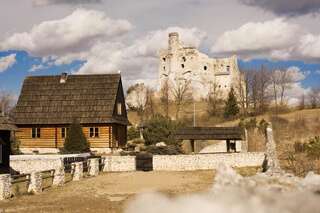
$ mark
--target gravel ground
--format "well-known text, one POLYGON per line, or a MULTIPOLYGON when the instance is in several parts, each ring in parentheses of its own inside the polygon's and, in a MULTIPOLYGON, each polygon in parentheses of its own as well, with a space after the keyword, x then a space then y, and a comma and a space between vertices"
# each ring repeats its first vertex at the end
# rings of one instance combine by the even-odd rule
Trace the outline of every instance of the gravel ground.
POLYGON ((193 171, 191 172, 139 172, 117 173, 103 173, 97 177, 84 179, 78 182, 68 182, 65 186, 46 189, 43 193, 36 195, 25 195, 4 201, 0 201, 0 212, 106 212, 110 213, 117 212, 122 212, 126 207, 127 202, 131 200, 136 195, 142 192, 151 191, 159 191, 173 196, 183 194, 205 191, 209 189, 213 185, 214 171, 193 171))

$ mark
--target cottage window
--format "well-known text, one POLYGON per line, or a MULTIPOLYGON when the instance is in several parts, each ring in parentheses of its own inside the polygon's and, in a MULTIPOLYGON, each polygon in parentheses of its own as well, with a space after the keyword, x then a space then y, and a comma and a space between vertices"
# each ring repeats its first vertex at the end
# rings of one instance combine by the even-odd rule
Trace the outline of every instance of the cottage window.
POLYGON ((61 128, 61 138, 66 138, 67 133, 68 129, 69 128, 61 128))
POLYGON ((122 104, 121 103, 117 103, 117 113, 118 115, 122 115, 122 104))
POLYGON ((41 132, 40 128, 32 128, 32 138, 40 138, 41 134, 39 133, 41 132))
POLYGON ((97 127, 90 127, 89 131, 89 135, 91 138, 95 137, 99 137, 99 128, 97 127))

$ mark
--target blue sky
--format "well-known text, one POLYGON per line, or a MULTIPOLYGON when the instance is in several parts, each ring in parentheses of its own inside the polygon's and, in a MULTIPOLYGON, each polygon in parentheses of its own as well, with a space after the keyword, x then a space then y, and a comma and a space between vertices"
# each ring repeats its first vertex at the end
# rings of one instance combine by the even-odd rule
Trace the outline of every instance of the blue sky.
POLYGON ((320 4, 312 0, 282 0, 280 4, 278 0, 254 0, 139 0, 132 4, 132 0, 27 0, 2 0, 0 8, 0 89, 11 91, 18 95, 23 79, 29 75, 50 75, 65 72, 80 74, 105 73, 111 73, 121 71, 125 87, 139 81, 143 81, 154 85, 158 76, 158 50, 166 47, 168 33, 174 31, 179 32, 182 41, 187 45, 195 46, 211 57, 228 57, 237 54, 241 68, 257 68, 263 64, 271 68, 278 68, 299 67, 299 72, 304 73, 305 77, 295 88, 292 93, 301 93, 308 90, 312 87, 320 86, 320 27, 314 27, 320 25, 320 4))

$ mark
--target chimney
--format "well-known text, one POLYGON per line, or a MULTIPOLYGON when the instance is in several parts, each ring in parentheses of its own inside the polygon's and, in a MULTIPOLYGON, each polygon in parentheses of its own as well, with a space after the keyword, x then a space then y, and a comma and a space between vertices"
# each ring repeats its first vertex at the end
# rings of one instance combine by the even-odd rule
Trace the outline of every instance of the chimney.
POLYGON ((68 74, 64 72, 65 73, 61 73, 60 82, 61 84, 66 83, 66 82, 68 75, 68 74))

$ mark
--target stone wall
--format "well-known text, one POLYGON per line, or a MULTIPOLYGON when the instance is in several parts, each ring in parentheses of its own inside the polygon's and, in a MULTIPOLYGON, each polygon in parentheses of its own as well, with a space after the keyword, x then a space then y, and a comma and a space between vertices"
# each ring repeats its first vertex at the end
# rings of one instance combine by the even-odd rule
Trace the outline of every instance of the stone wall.
POLYGON ((153 157, 153 169, 156 171, 178 171, 197 170, 201 170, 212 169, 216 168, 220 163, 224 163, 229 166, 234 167, 258 166, 262 165, 264 159, 264 153, 235 153, 213 154, 209 154, 187 155, 174 155, 170 156, 166 155, 162 156, 158 155, 153 157))
POLYGON ((62 167, 62 159, 66 157, 84 157, 90 155, 88 154, 71 154, 69 155, 11 155, 10 158, 10 166, 12 169, 21 173, 30 173, 36 171, 42 171, 54 169, 56 170, 62 167))
POLYGON ((105 164, 103 170, 105 172, 120 172, 135 171, 136 169, 136 165, 135 156, 106 156, 104 162, 105 164))

